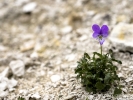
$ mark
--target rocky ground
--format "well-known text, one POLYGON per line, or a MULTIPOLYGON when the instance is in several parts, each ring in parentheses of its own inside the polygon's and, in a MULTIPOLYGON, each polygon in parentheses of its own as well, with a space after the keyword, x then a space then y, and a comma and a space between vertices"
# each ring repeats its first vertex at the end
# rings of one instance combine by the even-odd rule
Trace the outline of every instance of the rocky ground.
POLYGON ((133 78, 133 53, 132 55, 133 47, 133 40, 132 42, 133 32, 133 5, 132 7, 133 1, 131 0, 67 0, 1 0, 0 7, 0 96, 1 100, 18 100, 19 95, 27 100, 87 100, 85 99, 94 100, 133 100, 133 78), (84 52, 88 52, 91 56, 93 51, 99 52, 99 45, 96 40, 92 38, 92 33, 91 26, 95 23, 100 25, 105 24, 109 25, 110 31, 110 37, 106 41, 103 46, 104 52, 107 52, 110 48, 114 49, 116 58, 121 60, 123 63, 122 65, 118 65, 118 74, 121 78, 120 84, 124 85, 122 94, 114 98, 112 95, 113 88, 106 93, 102 94, 95 94, 87 93, 84 89, 80 83, 76 78, 74 71, 77 65, 77 61, 81 58, 84 52), (123 26, 119 26, 119 22, 123 24, 123 26), (112 35, 117 34, 119 35, 112 35))

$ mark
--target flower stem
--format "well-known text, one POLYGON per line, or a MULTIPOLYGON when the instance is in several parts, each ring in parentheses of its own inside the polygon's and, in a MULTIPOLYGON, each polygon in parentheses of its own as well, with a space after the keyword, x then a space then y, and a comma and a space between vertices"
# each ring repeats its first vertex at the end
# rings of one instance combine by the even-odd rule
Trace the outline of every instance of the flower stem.
POLYGON ((101 56, 102 54, 102 45, 100 46, 101 48, 101 56))

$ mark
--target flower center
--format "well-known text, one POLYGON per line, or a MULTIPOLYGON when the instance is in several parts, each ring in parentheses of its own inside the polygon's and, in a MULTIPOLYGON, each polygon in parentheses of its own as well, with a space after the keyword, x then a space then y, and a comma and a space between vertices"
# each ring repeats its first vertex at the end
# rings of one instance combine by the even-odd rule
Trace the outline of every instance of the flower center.
POLYGON ((98 36, 101 41, 102 39, 102 35, 100 35, 98 36))

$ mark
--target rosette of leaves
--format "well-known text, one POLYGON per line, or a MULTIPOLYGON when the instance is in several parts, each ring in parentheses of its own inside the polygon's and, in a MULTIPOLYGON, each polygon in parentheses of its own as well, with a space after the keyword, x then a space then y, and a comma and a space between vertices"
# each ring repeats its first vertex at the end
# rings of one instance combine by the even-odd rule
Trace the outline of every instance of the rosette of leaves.
POLYGON ((114 62, 121 64, 122 64, 122 62, 117 60, 113 57, 113 53, 111 49, 109 52, 110 53, 105 54, 101 54, 96 52, 94 52, 92 57, 91 57, 86 53, 84 53, 84 56, 78 61, 78 65, 76 69, 75 70, 76 75, 77 73, 77 78, 80 78, 81 80, 81 82, 87 91, 90 92, 96 93, 99 92, 104 92, 108 91, 113 85, 115 87, 114 94, 115 97, 117 94, 121 94, 122 90, 121 92, 121 86, 120 88, 119 81, 120 79, 117 74, 117 69, 118 69, 116 65, 114 65, 114 62))

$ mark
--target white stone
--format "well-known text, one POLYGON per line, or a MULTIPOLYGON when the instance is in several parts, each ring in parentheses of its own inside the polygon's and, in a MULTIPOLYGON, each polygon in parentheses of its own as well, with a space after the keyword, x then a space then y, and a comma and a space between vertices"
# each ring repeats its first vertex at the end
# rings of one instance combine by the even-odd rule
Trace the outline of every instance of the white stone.
POLYGON ((80 37, 79 40, 82 41, 86 40, 88 38, 86 37, 88 36, 84 35, 80 37))
POLYGON ((127 83, 133 80, 133 78, 130 77, 125 80, 127 83))
POLYGON ((40 76, 44 76, 45 74, 45 73, 42 69, 40 72, 40 76))
POLYGON ((26 12, 31 12, 36 8, 37 4, 34 2, 33 2, 26 4, 23 8, 23 12, 28 13, 26 12))
POLYGON ((75 95, 69 95, 65 97, 64 100, 72 100, 73 97, 74 99, 75 95))
POLYGON ((96 12, 92 10, 93 11, 89 11, 85 12, 87 13, 87 15, 93 16, 96 12))
POLYGON ((17 61, 11 61, 9 65, 14 75, 19 76, 23 76, 25 72, 25 67, 24 62, 20 60, 15 60, 17 61))
POLYGON ((7 96, 8 95, 8 91, 1 91, 0 89, 0 97, 3 98, 7 96))
POLYGON ((109 37, 109 38, 113 45, 114 46, 118 49, 125 51, 128 51, 133 52, 133 24, 119 23, 118 25, 114 26, 114 28, 111 33, 109 37))
POLYGON ((66 86, 67 85, 67 81, 61 81, 61 85, 66 86))
POLYGON ((0 83, 0 90, 3 91, 7 89, 7 82, 3 81, 1 82, 0 83))
POLYGON ((74 65, 70 65, 70 69, 71 68, 75 69, 77 66, 77 64, 72 64, 74 65))
POLYGON ((26 95, 28 94, 28 90, 22 89, 24 90, 19 90, 20 95, 21 94, 26 95))
POLYGON ((33 49, 35 45, 35 41, 31 41, 33 40, 29 41, 28 41, 24 43, 24 44, 20 46, 20 49, 22 52, 27 51, 33 49))
POLYGON ((126 88, 122 88, 122 92, 123 90, 126 94, 127 93, 127 89, 126 88))
POLYGON ((15 5, 17 6, 21 6, 23 4, 28 2, 30 0, 16 0, 15 5))
POLYGON ((16 81, 13 77, 12 79, 8 81, 8 89, 10 90, 14 90, 14 87, 17 86, 18 81, 16 81))
POLYGON ((1 45, 0 46, 0 51, 6 51, 7 49, 5 46, 1 45))
POLYGON ((71 79, 72 78, 76 78, 78 76, 75 74, 70 74, 71 79))
POLYGON ((58 75, 52 75, 50 78, 52 82, 56 82, 60 80, 60 76, 58 75))
POLYGON ((40 99, 42 97, 38 94, 40 93, 36 93, 31 96, 31 97, 35 99, 40 99))
POLYGON ((48 71, 47 74, 49 75, 53 75, 54 74, 53 71, 48 71))
POLYGON ((93 100, 94 96, 95 95, 90 95, 88 96, 90 100, 93 100))
POLYGON ((118 73, 118 77, 123 77, 125 76, 121 73, 118 73))
POLYGON ((49 100, 50 96, 49 98, 49 95, 45 94, 43 100, 49 100))
POLYGON ((71 26, 67 26, 61 29, 61 31, 62 33, 67 34, 65 33, 70 33, 72 31, 72 27, 71 26))
POLYGON ((40 87, 36 86, 35 87, 30 89, 29 92, 35 91, 35 90, 39 88, 40 87))
POLYGON ((0 81, 1 79, 1 78, 6 77, 8 76, 9 72, 9 67, 7 67, 0 75, 0 81))
POLYGON ((68 64, 64 64, 66 63, 60 65, 61 69, 67 69, 69 67, 68 64))
POLYGON ((37 43, 34 48, 35 51, 41 53, 45 51, 45 47, 41 44, 37 43))
POLYGON ((133 66, 129 66, 129 68, 133 69, 133 66))
POLYGON ((30 58, 34 60, 38 59, 38 55, 37 52, 33 52, 30 56, 30 58))
POLYGON ((58 82, 55 83, 51 84, 51 86, 55 88, 61 84, 58 82))
POLYGON ((30 65, 32 62, 31 58, 25 57, 22 58, 22 59, 25 65, 30 65))
POLYGON ((76 55, 75 54, 72 54, 68 55, 64 58, 69 61, 73 61, 75 59, 76 55))

